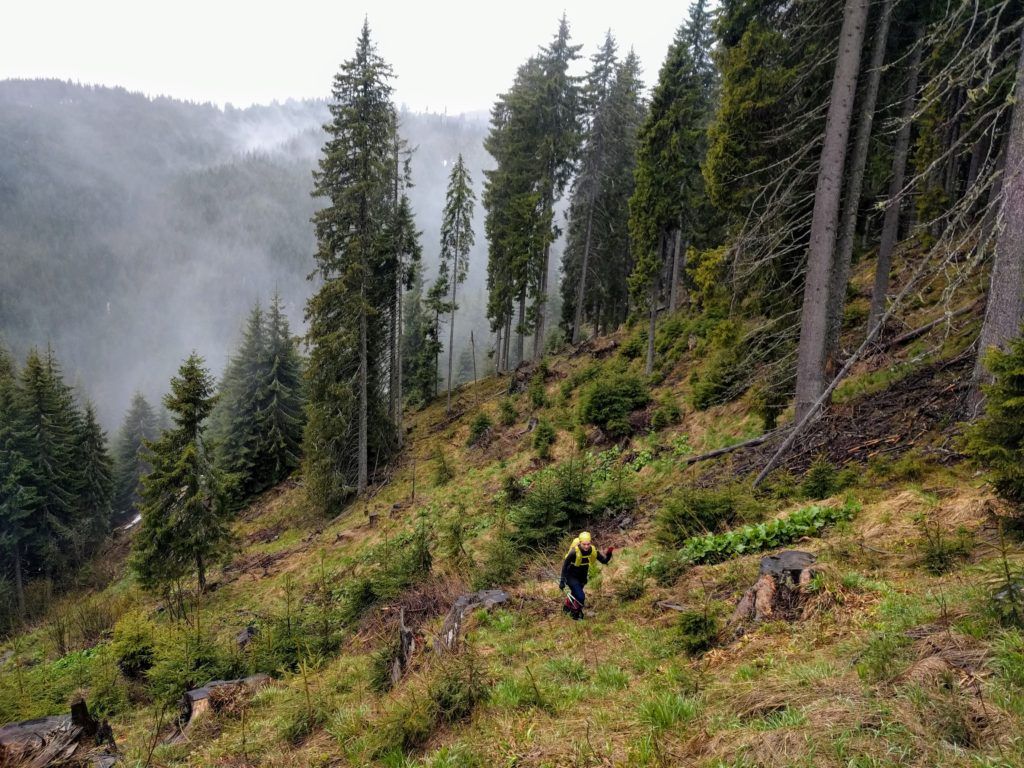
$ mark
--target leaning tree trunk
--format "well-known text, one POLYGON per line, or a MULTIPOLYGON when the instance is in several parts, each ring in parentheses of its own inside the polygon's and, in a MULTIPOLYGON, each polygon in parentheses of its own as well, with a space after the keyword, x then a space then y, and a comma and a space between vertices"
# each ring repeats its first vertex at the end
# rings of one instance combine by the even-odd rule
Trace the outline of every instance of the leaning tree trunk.
POLYGON ((1014 97, 1014 105, 1009 135, 1003 183, 1002 228, 997 238, 985 318, 979 337, 977 358, 973 375, 971 400, 975 410, 982 400, 980 386, 990 379, 984 364, 985 356, 991 348, 1004 348, 1008 341, 1019 335, 1024 317, 1024 166, 1024 110, 1020 107, 1024 96, 1024 48, 1018 63, 1014 97))
POLYGON ((829 288, 832 278, 837 223, 849 132, 854 102, 863 39, 869 8, 869 0, 846 0, 838 54, 825 129, 813 211, 798 351, 796 395, 796 416, 799 420, 825 389, 825 357, 829 288))
POLYGON ((828 372, 834 371, 839 353, 839 344, 847 287, 849 280, 857 219, 872 131, 894 0, 883 0, 868 68, 868 78, 860 108, 860 118, 858 122, 851 162, 838 244, 829 292, 825 367, 828 372))
POLYGON ((581 266, 581 271, 577 293, 571 344, 575 345, 579 342, 580 332, 583 319, 583 309, 586 293, 586 282, 588 270, 592 236, 593 214, 593 200, 591 203, 588 212, 584 249, 581 266))
POLYGON ((910 138, 923 45, 921 39, 922 29, 917 27, 914 37, 914 49, 909 67, 906 89, 900 118, 901 122, 894 149, 892 177, 885 212, 876 266, 867 330, 869 335, 884 312, 888 292, 892 253, 898 238, 900 212, 910 138))

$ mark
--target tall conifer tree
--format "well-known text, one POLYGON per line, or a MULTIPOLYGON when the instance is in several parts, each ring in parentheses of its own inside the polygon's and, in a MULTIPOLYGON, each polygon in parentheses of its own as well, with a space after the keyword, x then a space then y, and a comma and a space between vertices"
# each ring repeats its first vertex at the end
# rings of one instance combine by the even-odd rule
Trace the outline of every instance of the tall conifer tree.
POLYGON ((149 445, 152 470, 143 480, 142 521, 133 545, 132 567, 144 588, 158 591, 194 572, 200 592, 205 591, 208 568, 226 551, 231 539, 229 510, 223 475, 217 467, 205 438, 205 425, 215 403, 214 382, 201 357, 193 353, 180 367, 163 401, 173 418, 173 426, 149 445))
POLYGON ((474 243, 472 222, 475 200, 471 178, 460 153, 450 173, 442 221, 440 259, 444 264, 449 265, 451 288, 448 355, 448 389, 447 411, 451 410, 451 392, 453 384, 453 368, 455 313, 457 309, 457 287, 467 279, 469 264, 469 253, 474 243))
POLYGON ((388 353, 387 312, 394 304, 396 255, 386 234, 393 203, 395 110, 391 101, 391 69, 378 54, 364 22, 354 54, 335 76, 330 106, 331 122, 325 126, 328 136, 316 173, 314 194, 328 202, 313 218, 318 243, 316 275, 323 283, 307 305, 311 351, 308 369, 309 418, 305 435, 308 489, 315 504, 325 512, 367 488, 371 453, 375 463, 392 452, 397 438, 386 398, 388 353))

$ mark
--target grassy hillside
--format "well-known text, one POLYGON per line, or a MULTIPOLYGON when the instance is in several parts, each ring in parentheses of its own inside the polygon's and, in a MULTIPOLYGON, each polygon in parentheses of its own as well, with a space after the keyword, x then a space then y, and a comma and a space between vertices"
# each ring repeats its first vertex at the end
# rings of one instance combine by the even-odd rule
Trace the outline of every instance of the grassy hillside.
MULTIPOLYGON (((368 496, 328 520, 309 514, 300 477, 268 493, 238 517, 236 552, 201 599, 186 593, 157 601, 119 574, 100 592, 69 597, 45 619, 0 647, 0 722, 62 712, 73 692, 84 692, 92 708, 108 715, 128 765, 647 766, 987 766, 1024 764, 1024 634, 1001 621, 992 585, 1021 562, 1019 543, 1000 534, 1000 507, 975 469, 960 460, 953 406, 980 309, 972 308, 908 341, 898 336, 944 315, 941 286, 923 291, 904 321, 836 394, 836 405, 757 494, 741 482, 771 454, 770 444, 689 465, 689 457, 759 435, 765 426, 756 386, 734 397, 718 340, 726 322, 669 318, 658 329, 659 366, 648 404, 603 431, 586 422, 598 387, 639 375, 644 345, 640 328, 597 341, 510 377, 488 379, 459 390, 449 417, 440 402, 411 415, 406 450, 368 496), (730 613, 757 575, 767 523, 801 517, 839 519, 788 544, 818 555, 818 575, 789 615, 755 625, 730 625, 730 613), (571 622, 561 613, 556 572, 572 532, 524 543, 523 521, 547 514, 583 518, 601 548, 614 544, 617 555, 589 584, 587 619, 571 622), (233 698, 174 737, 175 702, 186 687, 257 671, 271 672, 274 682, 250 697, 233 698), (509 593, 506 605, 472 615, 462 652, 439 656, 432 644, 451 602, 469 590, 496 584, 509 593), (677 554, 706 529, 744 531, 746 551, 713 564, 687 564, 677 554), (418 638, 411 668, 393 689, 385 683, 401 613, 418 638), (236 639, 248 626, 258 631, 243 649, 236 639), (548 448, 537 434, 554 432, 548 448)), ((863 296, 853 297, 845 346, 854 345, 863 296)), ((125 541, 106 560, 124 557, 125 541)))

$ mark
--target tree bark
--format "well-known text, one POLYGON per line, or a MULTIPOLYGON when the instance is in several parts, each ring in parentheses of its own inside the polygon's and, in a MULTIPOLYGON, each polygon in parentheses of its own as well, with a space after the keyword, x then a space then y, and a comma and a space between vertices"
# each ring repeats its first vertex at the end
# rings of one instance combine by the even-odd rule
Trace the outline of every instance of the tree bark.
POLYGON ((206 589, 206 580, 205 565, 202 556, 197 554, 195 558, 197 573, 198 589, 200 593, 205 593, 206 589))
POLYGON ((846 0, 837 61, 833 81, 815 196, 802 314, 797 366, 796 413, 798 419, 809 409, 825 388, 825 350, 829 288, 832 278, 837 223, 849 132, 858 75, 861 51, 870 0, 846 0))
POLYGON ((834 371, 839 353, 839 344, 847 287, 849 280, 857 220, 872 131, 894 0, 883 0, 868 68, 868 78, 864 92, 863 101, 859 106, 860 112, 851 160, 839 238, 829 291, 825 371, 834 371))
POLYGON ((586 294, 585 290, 592 236, 593 212, 593 203, 592 200, 588 213, 585 243, 575 309, 571 344, 576 345, 579 341, 580 333, 583 317, 583 308, 586 294))
POLYGON ((403 320, 402 281, 400 276, 396 289, 397 325, 397 335, 395 340, 396 396, 396 404, 394 418, 396 430, 396 443, 398 450, 402 449, 404 441, 403 429, 402 364, 403 320))
POLYGON ((983 362, 990 348, 1005 348, 1008 342, 1020 335, 1024 312, 1024 166, 1024 109, 1020 106, 1024 98, 1024 50, 1022 50, 1018 63, 1014 95, 1014 104, 1008 141, 1003 183, 1002 225, 996 244, 985 317, 978 341, 978 352, 972 382, 971 402, 975 411, 982 401, 981 386, 991 378, 983 362))
POLYGON ((543 250, 543 257, 541 263, 541 273, 539 279, 539 290, 535 302, 535 308, 536 320, 533 338, 533 347, 532 358, 537 361, 542 357, 546 327, 546 312, 548 271, 550 255, 550 243, 546 243, 543 250))
POLYGON ((476 363, 475 342, 473 330, 471 328, 470 338, 470 342, 472 359, 474 386, 477 382, 477 367, 476 363))
POLYGON ((908 76, 900 118, 901 122, 894 149, 892 176, 886 203, 873 287, 867 330, 869 335, 884 312, 888 289, 892 255, 899 233, 900 212, 911 130, 911 121, 915 108, 917 85, 922 53, 921 37, 922 29, 917 27, 914 37, 914 49, 908 70, 908 76))

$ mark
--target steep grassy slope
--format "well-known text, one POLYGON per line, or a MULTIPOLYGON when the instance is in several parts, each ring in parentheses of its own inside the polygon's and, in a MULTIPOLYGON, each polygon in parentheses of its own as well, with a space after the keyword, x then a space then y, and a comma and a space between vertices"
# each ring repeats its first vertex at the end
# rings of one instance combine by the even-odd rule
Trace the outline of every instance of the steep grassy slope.
MULTIPOLYGON (((954 414, 945 412, 944 390, 956 391, 956 364, 977 319, 969 312, 919 338, 884 349, 866 360, 837 396, 838 407, 756 498, 733 481, 735 471, 759 466, 769 449, 759 448, 688 467, 686 457, 760 434, 764 424, 753 408, 754 394, 700 412, 691 405, 713 362, 710 342, 683 319, 665 321, 658 342, 664 360, 650 406, 630 416, 634 436, 616 445, 579 420, 581 392, 597 382, 640 367, 638 335, 627 332, 549 362, 546 374, 517 373, 509 399, 510 379, 489 379, 459 391, 450 417, 439 403, 411 416, 407 450, 366 499, 326 520, 309 515, 300 479, 271 491, 240 516, 237 553, 202 600, 154 601, 123 576, 93 597, 77 596, 10 644, 0 683, 0 721, 59 712, 76 689, 110 716, 128 765, 731 766, 1024 765, 1024 633, 1001 625, 992 609, 989 584, 1004 569, 996 503, 975 471, 957 460, 954 414), (820 573, 794 617, 741 628, 726 625, 733 607, 757 577, 760 551, 679 571, 663 547, 665 510, 680 509, 692 484, 723 487, 737 505, 731 526, 786 516, 814 505, 848 505, 853 518, 793 544, 819 557, 820 573), (506 496, 539 487, 568 465, 582 469, 594 513, 588 521, 600 546, 616 545, 617 555, 590 584, 587 620, 571 623, 561 612, 556 583, 559 556, 570 538, 509 557, 515 573, 498 579, 511 598, 503 607, 471 616, 464 651, 442 657, 430 650, 444 614, 458 595, 490 581, 509 553, 500 546, 517 517, 506 496), (274 684, 199 721, 172 740, 173 703, 184 687, 257 670, 273 672, 274 684), (390 691, 380 683, 401 610, 419 638, 411 669, 390 691), (134 681, 123 670, 126 651, 149 651, 153 667, 134 681), (556 428, 550 459, 541 460, 532 441, 541 421, 556 428), (468 441, 481 411, 492 423, 471 446, 468 441), (835 472, 816 456, 852 461, 847 472, 835 472), (235 639, 250 624, 260 633, 242 650, 235 639), (878 412, 869 440, 862 420, 878 412)), ((940 292, 923 297, 906 317, 908 329, 941 315, 940 292)), ((1020 563, 1020 545, 1009 543, 1008 563, 1020 563)), ((851 315, 848 347, 858 334, 851 315)))

